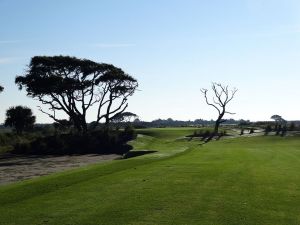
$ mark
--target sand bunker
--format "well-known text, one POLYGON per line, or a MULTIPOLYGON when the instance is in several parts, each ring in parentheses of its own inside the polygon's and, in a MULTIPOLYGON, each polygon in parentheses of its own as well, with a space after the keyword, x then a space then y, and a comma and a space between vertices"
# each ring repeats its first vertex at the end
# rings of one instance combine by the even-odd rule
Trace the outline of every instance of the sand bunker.
POLYGON ((56 172, 62 171, 67 169, 74 168, 86 165, 115 159, 120 158, 120 155, 110 154, 112 155, 98 155, 94 154, 80 155, 54 156, 50 156, 28 155, 30 156, 7 154, 3 154, 5 155, 0 155, 0 185, 41 176, 50 174, 56 172))

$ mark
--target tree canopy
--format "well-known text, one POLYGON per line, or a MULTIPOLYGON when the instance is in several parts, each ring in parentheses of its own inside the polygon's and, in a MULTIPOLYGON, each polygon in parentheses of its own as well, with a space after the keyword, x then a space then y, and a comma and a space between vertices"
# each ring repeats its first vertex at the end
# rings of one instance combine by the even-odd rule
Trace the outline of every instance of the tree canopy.
POLYGON ((124 112, 122 113, 121 113, 117 116, 114 117, 113 122, 117 122, 115 123, 122 122, 129 122, 133 121, 133 120, 138 118, 139 117, 135 114, 131 112, 124 112))
POLYGON ((38 99, 41 103, 49 107, 50 112, 46 111, 40 106, 40 110, 49 116, 57 122, 61 121, 56 115, 56 111, 62 111, 66 113, 77 130, 81 132, 86 132, 88 128, 86 120, 87 112, 92 107, 96 107, 97 114, 93 124, 96 126, 103 118, 106 125, 115 117, 124 112, 128 105, 127 101, 129 96, 132 96, 138 86, 137 80, 131 76, 127 74, 121 69, 110 64, 98 63, 85 59, 80 59, 68 56, 36 56, 32 58, 27 71, 24 75, 17 76, 15 80, 20 89, 25 88, 28 96, 38 99))
POLYGON ((274 114, 276 115, 272 115, 271 118, 272 119, 276 121, 274 122, 281 122, 285 121, 280 115, 274 114))
POLYGON ((17 106, 15 107, 10 107, 6 112, 6 117, 4 125, 7 126, 12 127, 16 130, 17 134, 22 134, 23 131, 26 130, 32 129, 35 122, 36 118, 33 114, 31 109, 27 107, 21 106, 17 106))

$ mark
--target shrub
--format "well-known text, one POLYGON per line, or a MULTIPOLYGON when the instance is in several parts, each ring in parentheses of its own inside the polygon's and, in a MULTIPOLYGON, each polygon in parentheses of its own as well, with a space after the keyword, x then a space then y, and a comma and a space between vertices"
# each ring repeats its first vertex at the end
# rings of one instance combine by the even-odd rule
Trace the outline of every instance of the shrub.
MULTIPOLYGON (((212 135, 212 131, 209 129, 205 129, 207 130, 200 129, 202 130, 195 130, 192 135, 186 136, 189 137, 199 137, 203 139, 201 140, 203 140, 211 136, 212 135)), ((223 133, 219 133, 218 137, 219 135, 219 137, 223 135, 223 133)))
POLYGON ((0 146, 12 146, 18 143, 22 142, 31 141, 37 138, 38 134, 34 133, 25 133, 24 135, 20 136, 15 133, 0 133, 0 146))
POLYGON ((126 142, 130 140, 134 139, 138 136, 137 135, 135 131, 133 126, 129 125, 128 124, 125 128, 123 133, 121 133, 122 135, 123 141, 126 142))
POLYGON ((24 143, 18 143, 14 145, 14 153, 41 154, 81 154, 90 153, 109 154, 113 153, 118 154, 124 154, 130 150, 130 146, 126 145, 128 141, 136 137, 135 133, 133 128, 128 128, 123 131, 118 131, 108 130, 110 131, 101 130, 95 131, 84 135, 78 134, 62 134, 43 137, 40 137, 33 141, 24 143))

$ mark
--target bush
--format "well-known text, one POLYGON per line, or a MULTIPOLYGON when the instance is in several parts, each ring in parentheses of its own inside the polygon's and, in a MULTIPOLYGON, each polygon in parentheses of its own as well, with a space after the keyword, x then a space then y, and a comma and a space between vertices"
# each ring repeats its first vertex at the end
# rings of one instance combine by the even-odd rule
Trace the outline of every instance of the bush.
POLYGON ((121 133, 122 138, 124 142, 126 142, 130 140, 134 139, 138 136, 137 135, 135 131, 133 126, 129 125, 125 127, 124 132, 121 133))
POLYGON ((29 142, 18 143, 14 145, 13 153, 38 154, 81 154, 90 153, 109 154, 113 153, 118 154, 123 154, 129 151, 130 147, 126 143, 136 137, 135 133, 132 127, 128 127, 123 131, 116 131, 108 130, 110 131, 101 130, 92 132, 84 135, 76 134, 62 134, 43 137, 40 137, 33 141, 29 142))
MULTIPOLYGON (((193 134, 186 137, 199 137, 203 139, 201 140, 203 140, 209 137, 213 134, 213 131, 210 129, 205 129, 207 130, 200 129, 202 130, 195 130, 193 134)), ((215 136, 218 136, 220 138, 222 136, 226 135, 226 131, 222 131, 215 136)))
POLYGON ((18 135, 14 133, 10 132, 11 133, 0 133, 0 146, 12 146, 18 143, 23 142, 30 141, 36 139, 37 135, 38 136, 40 135, 33 133, 26 133, 21 136, 18 135))

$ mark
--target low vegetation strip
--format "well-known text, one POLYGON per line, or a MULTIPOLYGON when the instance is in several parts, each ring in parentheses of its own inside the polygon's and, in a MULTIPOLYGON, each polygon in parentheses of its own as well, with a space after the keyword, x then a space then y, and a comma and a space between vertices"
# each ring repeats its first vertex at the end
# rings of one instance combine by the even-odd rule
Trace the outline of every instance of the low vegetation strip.
POLYGON ((198 141, 187 141, 168 137, 164 138, 161 130, 151 130, 151 132, 161 132, 152 136, 147 143, 145 137, 143 145, 132 144, 138 146, 136 150, 143 147, 162 152, 172 152, 172 146, 186 145, 190 151, 168 157, 149 157, 151 154, 125 160, 116 161, 87 167, 6 186, 0 187, 0 224, 10 225, 43 224, 79 225, 106 224, 136 224, 140 225, 161 224, 234 224, 273 224, 284 224, 295 225, 300 223, 300 189, 299 165, 300 151, 300 141, 298 137, 284 137, 265 136, 246 138, 238 138, 215 141, 200 146, 198 141))

